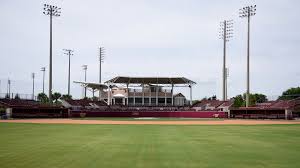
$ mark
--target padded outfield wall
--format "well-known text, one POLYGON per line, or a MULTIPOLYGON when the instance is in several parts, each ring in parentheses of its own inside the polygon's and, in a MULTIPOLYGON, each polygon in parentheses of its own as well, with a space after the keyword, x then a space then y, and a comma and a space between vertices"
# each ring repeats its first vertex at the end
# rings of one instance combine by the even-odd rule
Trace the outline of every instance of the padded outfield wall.
POLYGON ((180 118, 228 118, 228 116, 227 112, 207 111, 189 112, 191 111, 141 111, 127 112, 129 111, 123 112, 107 112, 87 111, 71 111, 70 115, 72 116, 70 117, 80 117, 84 116, 85 117, 154 117, 161 118, 165 117, 180 118))

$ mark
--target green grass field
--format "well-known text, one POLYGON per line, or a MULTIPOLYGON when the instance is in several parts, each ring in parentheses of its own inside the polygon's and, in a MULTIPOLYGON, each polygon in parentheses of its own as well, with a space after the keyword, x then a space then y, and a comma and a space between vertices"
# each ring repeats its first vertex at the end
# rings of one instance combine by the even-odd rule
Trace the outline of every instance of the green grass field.
POLYGON ((0 168, 14 168, 18 167, 35 168, 59 168, 81 168, 86 167, 119 168, 123 167, 130 168, 154 168, 165 167, 172 168, 181 167, 185 168, 192 167, 198 168, 209 167, 247 168, 266 167, 272 168, 279 167, 300 167, 300 125, 279 125, 257 126, 170 126, 148 125, 73 125, 29 124, 0 123, 0 168))

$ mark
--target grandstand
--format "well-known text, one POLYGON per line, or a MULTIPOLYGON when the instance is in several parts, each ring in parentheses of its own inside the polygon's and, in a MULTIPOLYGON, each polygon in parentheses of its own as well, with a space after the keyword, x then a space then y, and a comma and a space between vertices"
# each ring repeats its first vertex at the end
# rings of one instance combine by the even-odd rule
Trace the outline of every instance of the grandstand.
POLYGON ((221 111, 228 112, 229 110, 229 109, 233 103, 233 101, 231 100, 227 101, 213 100, 203 100, 201 101, 200 101, 194 104, 194 105, 191 107, 197 111, 221 111))
POLYGON ((91 99, 71 100, 73 99, 61 100, 62 105, 57 105, 43 104, 39 102, 31 100, 13 99, 0 99, 0 115, 15 118, 53 118, 76 117, 82 117, 82 115, 86 117, 176 117, 199 118, 212 118, 216 115, 220 118, 224 118, 253 119, 287 119, 298 118, 300 113, 300 99, 288 100, 271 101, 263 103, 258 103, 254 106, 248 108, 242 107, 237 108, 233 106, 233 101, 205 100, 200 101, 192 106, 147 106, 149 105, 131 106, 120 104, 113 104, 109 105, 104 101, 96 101, 91 99))
POLYGON ((64 118, 69 116, 68 111, 68 109, 62 106, 56 105, 43 104, 37 101, 32 100, 14 99, 0 99, 0 109, 5 109, 1 111, 0 117, 1 116, 6 116, 3 118, 11 118, 9 117, 16 118, 64 118))
POLYGON ((76 82, 92 91, 94 98, 86 98, 77 100, 67 99, 60 99, 61 105, 53 104, 45 104, 34 100, 30 100, 26 97, 17 99, 7 98, 0 99, 0 115, 3 116, 17 118, 45 118, 78 117, 86 116, 87 117, 172 117, 205 118, 211 118, 217 116, 223 118, 258 119, 289 119, 299 117, 300 111, 300 99, 288 100, 271 101, 263 103, 258 103, 254 106, 246 108, 242 107, 237 108, 233 106, 233 100, 226 101, 214 100, 202 100, 192 105, 192 86, 197 83, 183 77, 128 77, 118 76, 107 81, 103 84, 100 83, 76 82), (185 87, 190 89, 189 101, 183 93, 174 93, 174 87, 185 87), (98 97, 94 96, 97 91, 99 93, 98 97))
POLYGON ((230 118, 254 119, 286 119, 299 118, 300 116, 300 98, 296 98, 298 99, 289 100, 285 100, 271 101, 263 103, 258 103, 254 106, 246 108, 247 107, 239 107, 241 108, 231 107, 229 109, 229 114, 230 118))
POLYGON ((100 84, 81 82, 73 81, 76 83, 80 83, 84 87, 89 88, 92 92, 94 97, 95 90, 99 92, 98 100, 106 102, 109 105, 139 106, 150 106, 148 107, 157 106, 188 106, 192 104, 192 86, 197 83, 193 81, 183 77, 128 77, 118 76, 105 82, 105 84, 100 84), (188 87, 190 90, 190 100, 187 100, 185 96, 181 93, 173 94, 174 87, 188 87))

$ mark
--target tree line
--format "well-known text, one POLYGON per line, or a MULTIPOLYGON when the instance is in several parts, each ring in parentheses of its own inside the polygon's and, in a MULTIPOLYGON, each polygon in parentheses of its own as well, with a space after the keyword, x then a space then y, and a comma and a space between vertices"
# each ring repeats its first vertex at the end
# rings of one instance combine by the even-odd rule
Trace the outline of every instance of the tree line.
MULTIPOLYGON (((277 100, 291 100, 300 97, 300 87, 292 88, 294 87, 292 87, 283 92, 281 96, 279 96, 277 100)), ((263 103, 268 101, 267 96, 263 94, 257 93, 253 94, 250 94, 249 99, 249 105, 252 106, 256 104, 257 103, 263 103)), ((244 107, 246 104, 246 94, 242 94, 244 95, 238 95, 234 97, 233 107, 244 107)))

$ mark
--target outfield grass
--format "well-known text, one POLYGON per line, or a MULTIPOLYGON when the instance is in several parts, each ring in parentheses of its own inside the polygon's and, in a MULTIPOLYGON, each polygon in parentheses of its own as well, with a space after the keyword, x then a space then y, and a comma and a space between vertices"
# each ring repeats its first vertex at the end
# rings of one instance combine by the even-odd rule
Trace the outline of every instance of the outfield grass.
POLYGON ((300 125, 279 125, 257 126, 170 126, 148 125, 68 125, 0 123, 0 168, 7 168, 23 167, 30 168, 57 167, 66 168, 70 167, 75 168, 93 167, 112 168, 128 167, 129 168, 154 168, 165 167, 172 168, 181 167, 185 168, 192 167, 214 167, 243 168, 268 167, 272 168, 279 167, 300 167, 300 125))

